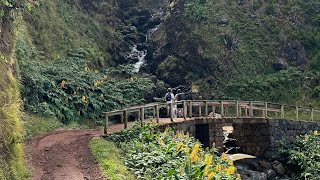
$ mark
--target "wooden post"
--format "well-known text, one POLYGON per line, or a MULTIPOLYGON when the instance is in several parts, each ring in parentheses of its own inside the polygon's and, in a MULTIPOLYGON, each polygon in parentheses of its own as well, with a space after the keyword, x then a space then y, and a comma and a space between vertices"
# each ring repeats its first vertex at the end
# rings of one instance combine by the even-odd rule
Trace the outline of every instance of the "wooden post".
POLYGON ((155 106, 156 112, 156 121, 159 125, 159 105, 157 105, 155 106))
POLYGON ((214 117, 216 111, 216 107, 214 106, 212 106, 212 111, 214 117))
POLYGON ((250 110, 249 108, 249 114, 252 119, 253 115, 253 104, 250 100, 250 108, 249 106, 250 110))
POLYGON ((236 101, 236 117, 239 118, 240 117, 239 110, 239 101, 236 101))
POLYGON ((284 114, 285 116, 284 111, 284 105, 282 103, 281 108, 281 118, 284 119, 284 114))
POLYGON ((240 105, 239 110, 239 117, 243 116, 242 115, 242 107, 240 105))
POLYGON ((141 107, 141 120, 140 118, 141 124, 145 119, 145 114, 144 107, 141 107))
POLYGON ((225 109, 225 116, 228 117, 229 110, 229 106, 226 106, 225 109))
POLYGON ((245 110, 245 116, 248 117, 248 107, 246 105, 245 110))
POLYGON ((192 101, 189 101, 189 118, 192 118, 192 101))
POLYGON ((138 120, 141 120, 141 111, 139 109, 138 114, 138 120))
POLYGON ((200 104, 199 107, 199 117, 202 117, 201 106, 200 104))
POLYGON ((183 101, 183 116, 184 120, 186 120, 187 114, 187 112, 186 101, 183 101))
POLYGON ((173 103, 170 103, 170 119, 172 123, 173 121, 173 103))
POLYGON ((124 122, 124 118, 123 113, 119 116, 121 116, 121 124, 125 123, 124 122))
POLYGON ((311 111, 311 121, 314 121, 314 108, 312 108, 311 111))
POLYGON ((206 100, 205 103, 205 117, 208 117, 208 104, 206 100))
POLYGON ((153 119, 157 118, 156 117, 156 107, 153 107, 153 119))
POLYGON ((127 129, 128 119, 128 113, 126 109, 124 112, 125 117, 124 120, 124 129, 127 129))
POLYGON ((299 120, 299 108, 300 107, 296 106, 296 120, 299 120))
POLYGON ((264 113, 266 119, 267 117, 268 119, 268 104, 269 103, 265 102, 265 115, 264 113))
POLYGON ((224 117, 224 105, 222 100, 221 103, 221 117, 224 117))
POLYGON ((108 114, 106 112, 105 117, 105 123, 104 134, 107 134, 108 126, 109 122, 108 118, 108 114))

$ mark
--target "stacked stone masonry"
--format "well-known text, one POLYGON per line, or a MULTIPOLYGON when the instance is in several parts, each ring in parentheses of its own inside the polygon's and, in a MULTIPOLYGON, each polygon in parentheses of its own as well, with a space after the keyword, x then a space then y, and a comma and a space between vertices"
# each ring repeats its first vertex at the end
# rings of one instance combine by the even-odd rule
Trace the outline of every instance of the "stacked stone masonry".
MULTIPOLYGON (((234 131, 230 136, 237 140, 237 146, 241 148, 238 150, 242 153, 253 155, 260 157, 272 158, 273 154, 276 153, 281 141, 289 142, 289 143, 294 141, 296 136, 308 133, 312 133, 315 129, 316 130, 320 131, 320 122, 315 122, 297 121, 278 119, 252 118, 224 118, 220 119, 208 118, 198 118, 194 120, 177 123, 170 124, 171 127, 176 130, 182 130, 189 133, 194 136, 196 132, 196 124, 208 124, 209 128, 209 144, 217 147, 223 147, 223 142, 225 138, 223 132, 223 126, 232 126, 234 131)), ((166 126, 162 126, 163 128, 166 126)), ((220 149, 222 152, 222 148, 220 149)))

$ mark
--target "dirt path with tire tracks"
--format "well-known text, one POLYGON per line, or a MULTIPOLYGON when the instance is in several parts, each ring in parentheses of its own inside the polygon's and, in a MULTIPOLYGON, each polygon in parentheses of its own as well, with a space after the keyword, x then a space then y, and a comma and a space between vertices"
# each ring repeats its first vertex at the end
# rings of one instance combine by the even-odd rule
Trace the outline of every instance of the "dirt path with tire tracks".
POLYGON ((50 133, 34 137, 30 142, 26 143, 26 155, 28 163, 32 168, 32 175, 31 180, 102 180, 103 178, 96 162, 89 149, 88 144, 91 139, 96 136, 100 136, 102 132, 97 130, 58 130, 50 133))

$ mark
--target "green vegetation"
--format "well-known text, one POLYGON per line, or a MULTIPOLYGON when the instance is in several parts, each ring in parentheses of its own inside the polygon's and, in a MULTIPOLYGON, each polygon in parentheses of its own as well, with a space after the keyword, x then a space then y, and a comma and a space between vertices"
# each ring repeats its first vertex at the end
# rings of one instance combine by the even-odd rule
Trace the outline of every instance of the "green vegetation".
POLYGON ((89 146, 93 155, 94 155, 100 166, 104 177, 105 177, 111 180, 128 179, 128 180, 135 179, 130 171, 128 171, 124 163, 124 161, 120 150, 118 149, 117 148, 113 142, 105 141, 104 139, 100 138, 95 138, 90 141, 90 142, 89 146))
POLYGON ((319 169, 320 169, 319 153, 320 151, 320 140, 319 136, 318 131, 314 131, 313 135, 308 134, 297 137, 296 141, 291 144, 286 144, 282 146, 280 151, 281 153, 281 157, 285 157, 285 161, 288 170, 292 176, 293 179, 319 179, 320 175, 319 169))
POLYGON ((162 134, 158 128, 149 124, 141 127, 138 123, 131 129, 127 129, 119 133, 113 134, 107 139, 113 141, 123 150, 126 165, 130 171, 134 172, 138 179, 160 179, 164 178, 171 179, 233 179, 239 179, 239 175, 236 175, 235 168, 232 161, 227 161, 225 153, 220 158, 215 149, 208 149, 204 150, 198 142, 187 134, 180 132, 175 132, 168 127, 162 134))
POLYGON ((97 56, 94 51, 85 48, 69 49, 62 56, 51 61, 42 62, 39 50, 33 46, 32 42, 23 22, 20 22, 20 28, 18 34, 18 38, 15 49, 15 54, 18 61, 22 84, 21 89, 21 93, 24 103, 24 109, 30 113, 36 113, 45 117, 55 117, 65 123, 72 121, 82 121, 91 120, 97 123, 101 123, 103 119, 101 112, 123 107, 132 104, 139 104, 144 103, 144 94, 154 87, 153 83, 149 79, 136 76, 132 71, 132 67, 128 66, 120 66, 116 68, 109 67, 104 70, 100 66, 96 68, 95 60, 104 56, 97 56))
POLYGON ((60 128, 69 129, 76 129, 83 128, 81 129, 89 128, 90 122, 83 122, 83 124, 79 124, 79 122, 73 121, 69 122, 66 124, 64 124, 59 120, 53 117, 44 117, 36 115, 24 114, 23 114, 21 120, 22 118, 22 122, 24 131, 24 139, 26 140, 30 140, 33 136, 44 133, 53 131, 60 128))
POLYGON ((319 57, 320 36, 319 31, 320 4, 318 0, 305 1, 301 0, 283 1, 264 1, 258 0, 250 1, 183 0, 185 1, 174 1, 174 5, 170 10, 169 14, 153 38, 158 48, 162 49, 163 53, 150 63, 150 70, 166 82, 174 86, 182 84, 192 87, 197 87, 198 91, 193 93, 194 98, 224 99, 263 100, 280 102, 309 104, 318 105, 316 97, 318 92, 317 81, 320 61, 319 57))

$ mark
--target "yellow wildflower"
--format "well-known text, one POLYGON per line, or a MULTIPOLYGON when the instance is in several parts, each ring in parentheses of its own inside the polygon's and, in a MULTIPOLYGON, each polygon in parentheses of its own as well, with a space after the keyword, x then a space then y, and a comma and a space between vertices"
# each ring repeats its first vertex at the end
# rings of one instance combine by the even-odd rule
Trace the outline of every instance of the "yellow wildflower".
POLYGON ((319 134, 317 130, 314 131, 314 136, 318 136, 319 134))
POLYGON ((98 70, 93 71, 97 74, 98 72, 98 70))
POLYGON ((230 160, 228 161, 228 165, 233 166, 233 162, 234 161, 230 160))
POLYGON ((204 164, 209 165, 213 164, 212 163, 212 155, 208 154, 206 155, 205 156, 204 164))
POLYGON ((237 180, 241 180, 241 178, 240 174, 237 174, 236 177, 237 180))
POLYGON ((163 144, 163 140, 160 138, 158 138, 158 144, 163 144))
POLYGON ((210 173, 208 176, 208 180, 211 180, 214 176, 214 172, 210 173))
POLYGON ((169 127, 166 127, 164 132, 162 133, 166 135, 167 134, 169 129, 167 128, 169 127))
POLYGON ((185 153, 189 153, 190 152, 190 148, 185 148, 184 151, 185 153))
POLYGON ((217 164, 215 168, 216 172, 221 172, 222 171, 222 167, 221 164, 217 164))
POLYGON ((85 65, 84 71, 87 72, 89 71, 89 68, 86 66, 85 65))
POLYGON ((183 142, 179 142, 176 147, 178 151, 182 149, 181 148, 184 146, 183 142))
POLYGON ((204 173, 203 174, 204 176, 208 176, 209 174, 209 166, 206 166, 204 169, 204 173))
POLYGON ((194 162, 198 162, 199 158, 197 154, 196 152, 195 154, 194 150, 190 155, 191 161, 194 162))
POLYGON ((226 171, 227 174, 231 175, 235 173, 235 167, 233 166, 229 166, 226 171))
POLYGON ((62 80, 60 85, 62 89, 63 87, 64 89, 66 81, 64 80, 62 80))
POLYGON ((221 158, 222 160, 226 160, 227 159, 227 155, 224 153, 222 153, 221 158))
POLYGON ((200 145, 199 144, 195 144, 193 148, 193 149, 192 153, 197 154, 199 150, 200 145))
POLYGON ((104 74, 103 81, 107 81, 108 79, 109 78, 105 75, 104 74))
POLYGON ((83 103, 84 103, 88 102, 86 100, 86 96, 82 96, 82 99, 81 99, 83 103))

